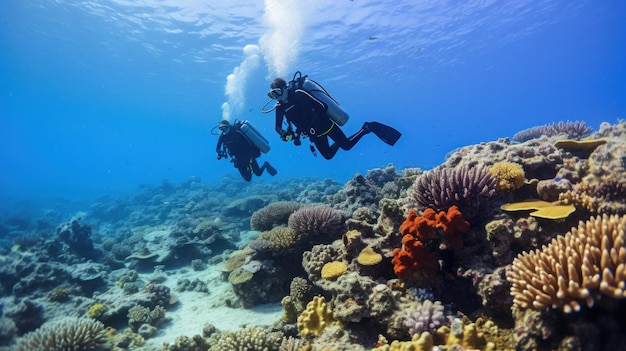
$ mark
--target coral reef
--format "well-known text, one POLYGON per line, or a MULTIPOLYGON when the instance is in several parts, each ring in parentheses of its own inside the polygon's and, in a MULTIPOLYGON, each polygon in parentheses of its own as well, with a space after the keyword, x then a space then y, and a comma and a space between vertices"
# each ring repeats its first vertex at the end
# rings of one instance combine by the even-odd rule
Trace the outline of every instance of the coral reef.
POLYGON ((211 186, 196 179, 142 186, 138 195, 125 199, 99 198, 87 213, 50 213, 40 219, 22 216, 0 217, 0 231, 9 230, 0 252, 0 350, 13 350, 34 332, 57 333, 48 327, 68 315, 89 316, 106 325, 104 342, 94 347, 112 349, 324 351, 394 350, 605 350, 624 346, 623 316, 626 312, 624 233, 626 206, 626 121, 604 125, 587 139, 580 138, 591 131, 582 123, 550 125, 557 135, 539 135, 518 143, 505 138, 456 149, 443 164, 425 173, 415 167, 399 171, 393 164, 356 175, 343 186, 329 179, 300 178, 246 183, 235 177, 226 177, 211 186), (176 335, 181 318, 189 318, 189 335, 176 335))

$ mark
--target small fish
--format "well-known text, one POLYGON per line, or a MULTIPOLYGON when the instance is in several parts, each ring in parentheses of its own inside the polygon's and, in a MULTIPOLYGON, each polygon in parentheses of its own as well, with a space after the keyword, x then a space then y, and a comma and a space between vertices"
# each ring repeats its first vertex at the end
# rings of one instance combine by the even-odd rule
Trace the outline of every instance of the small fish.
POLYGON ((372 40, 376 40, 379 38, 375 36, 371 36, 367 39, 372 40))

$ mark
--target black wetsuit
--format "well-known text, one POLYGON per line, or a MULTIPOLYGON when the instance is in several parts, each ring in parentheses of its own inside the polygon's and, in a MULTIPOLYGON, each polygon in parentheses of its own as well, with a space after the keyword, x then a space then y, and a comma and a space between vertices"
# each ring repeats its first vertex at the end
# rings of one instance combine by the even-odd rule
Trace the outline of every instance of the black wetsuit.
POLYGON ((262 175, 263 171, 267 169, 269 174, 274 175, 276 171, 267 161, 260 168, 256 159, 261 155, 260 150, 255 146, 249 142, 240 129, 241 125, 239 122, 232 125, 227 133, 222 133, 219 137, 216 149, 218 155, 218 159, 226 155, 226 151, 230 155, 231 160, 242 176, 246 181, 250 181, 253 173, 258 176, 262 175))
POLYGON ((291 88, 288 93, 288 101, 279 103, 276 109, 275 129, 280 134, 282 130, 283 116, 285 116, 287 121, 296 126, 296 132, 308 136, 325 159, 332 159, 340 147, 345 150, 350 150, 361 138, 370 131, 362 128, 350 137, 347 137, 336 123, 329 118, 326 114, 328 107, 321 101, 303 89, 295 89, 291 88), (329 146, 328 136, 335 142, 329 146))

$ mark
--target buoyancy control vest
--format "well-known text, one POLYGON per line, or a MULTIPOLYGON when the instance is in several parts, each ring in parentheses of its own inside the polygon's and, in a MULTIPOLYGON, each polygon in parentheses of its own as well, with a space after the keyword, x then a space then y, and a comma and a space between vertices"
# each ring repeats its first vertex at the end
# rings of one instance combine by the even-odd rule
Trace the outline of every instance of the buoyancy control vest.
POLYGON ((327 106, 327 116, 341 127, 348 121, 349 117, 348 113, 344 109, 340 107, 339 103, 335 100, 332 97, 320 84, 311 79, 309 79, 307 75, 303 76, 299 70, 294 75, 293 79, 288 84, 289 89, 303 89, 318 99, 327 106))

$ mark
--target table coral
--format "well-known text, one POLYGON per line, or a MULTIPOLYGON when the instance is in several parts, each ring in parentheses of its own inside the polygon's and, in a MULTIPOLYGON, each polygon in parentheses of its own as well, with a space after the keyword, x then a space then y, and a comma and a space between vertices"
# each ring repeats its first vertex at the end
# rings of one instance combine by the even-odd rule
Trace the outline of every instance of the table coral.
POLYGON ((541 200, 535 200, 531 199, 518 202, 505 204, 501 206, 501 209, 505 211, 518 211, 533 210, 529 214, 534 217, 549 219, 562 219, 566 218, 576 210, 576 207, 572 205, 562 205, 541 200))
POLYGON ((370 247, 365 247, 359 254, 357 258, 357 262, 362 265, 367 266, 375 265, 381 262, 382 260, 382 255, 376 252, 370 247))
POLYGON ((520 131, 513 136, 513 140, 520 142, 524 142, 533 139, 538 138, 544 135, 547 136, 566 135, 570 138, 581 138, 590 135, 592 131, 591 127, 586 125, 584 121, 563 121, 555 123, 533 127, 520 131))
POLYGON ((345 273, 347 269, 347 265, 343 262, 339 261, 332 261, 334 262, 329 262, 324 265, 321 270, 321 278, 328 280, 333 280, 345 273))
POLYGON ((531 308, 542 310, 550 307, 559 308, 568 313, 580 310, 581 300, 591 307, 600 295, 616 298, 626 298, 626 249, 625 244, 626 216, 621 217, 605 215, 591 218, 586 222, 580 222, 578 228, 573 228, 566 234, 553 239, 551 243, 541 249, 521 254, 514 260, 512 269, 506 278, 512 283, 511 291, 516 305, 522 308, 531 308))

